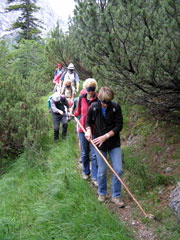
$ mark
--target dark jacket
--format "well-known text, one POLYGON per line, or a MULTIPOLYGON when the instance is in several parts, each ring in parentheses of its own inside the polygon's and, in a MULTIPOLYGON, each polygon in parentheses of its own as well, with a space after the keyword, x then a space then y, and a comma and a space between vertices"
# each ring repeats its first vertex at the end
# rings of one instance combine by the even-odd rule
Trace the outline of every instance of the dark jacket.
POLYGON ((104 142, 99 149, 104 151, 113 149, 120 146, 120 138, 119 134, 122 129, 123 125, 123 118, 121 109, 120 105, 114 102, 110 103, 107 108, 106 111, 106 118, 103 116, 101 108, 101 103, 99 100, 97 103, 93 103, 89 109, 87 114, 86 123, 86 127, 90 126, 93 132, 94 137, 96 138, 105 134, 112 130, 113 131, 115 135, 111 137, 104 142))

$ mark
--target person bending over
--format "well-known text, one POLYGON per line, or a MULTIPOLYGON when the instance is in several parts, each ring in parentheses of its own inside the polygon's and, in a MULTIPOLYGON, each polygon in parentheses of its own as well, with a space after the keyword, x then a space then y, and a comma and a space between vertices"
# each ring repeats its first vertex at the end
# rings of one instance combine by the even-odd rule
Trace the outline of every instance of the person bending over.
POLYGON ((52 96, 52 99, 50 100, 51 108, 51 112, 53 121, 54 129, 54 139, 56 142, 59 138, 59 132, 60 122, 62 122, 62 138, 65 138, 67 131, 68 126, 67 121, 67 114, 65 109, 67 108, 67 111, 69 111, 69 106, 68 102, 64 96, 61 96, 59 92, 55 92, 52 96))

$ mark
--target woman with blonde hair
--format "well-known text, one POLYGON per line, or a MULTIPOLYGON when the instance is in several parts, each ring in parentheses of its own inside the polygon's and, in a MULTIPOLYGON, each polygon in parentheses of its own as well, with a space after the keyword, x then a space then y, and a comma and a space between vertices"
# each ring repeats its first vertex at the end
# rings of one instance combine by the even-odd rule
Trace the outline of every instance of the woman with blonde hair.
MULTIPOLYGON (((90 174, 90 165, 89 152, 91 149, 91 176, 92 182, 96 187, 97 185, 97 161, 94 147, 86 140, 83 130, 79 127, 78 132, 81 148, 81 158, 83 169, 83 179, 87 179, 90 174)), ((77 117, 81 115, 80 122, 85 129, 85 125, 87 112, 92 103, 97 102, 98 100, 96 92, 97 87, 97 83, 95 79, 91 78, 89 78, 84 81, 83 86, 83 87, 86 91, 86 93, 80 96, 79 99, 77 109, 74 114, 76 118, 77 117)))
MULTIPOLYGON (((122 172, 122 162, 120 146, 120 138, 119 134, 122 129, 123 125, 123 118, 121 108, 119 104, 112 101, 114 97, 114 93, 112 89, 106 86, 101 88, 99 92, 98 97, 100 101, 92 104, 88 111, 86 121, 86 139, 89 141, 92 137, 92 131, 94 136, 93 143, 97 145, 102 154, 106 157, 108 152, 112 163, 113 168, 121 178, 122 172)), ((104 202, 106 198, 107 188, 107 166, 105 162, 96 150, 96 154, 98 166, 98 172, 97 176, 98 184, 98 192, 99 196, 98 199, 100 202, 104 202)), ((124 203, 121 200, 121 184, 115 175, 113 175, 111 188, 112 196, 112 202, 116 204, 120 207, 124 207, 124 203)))

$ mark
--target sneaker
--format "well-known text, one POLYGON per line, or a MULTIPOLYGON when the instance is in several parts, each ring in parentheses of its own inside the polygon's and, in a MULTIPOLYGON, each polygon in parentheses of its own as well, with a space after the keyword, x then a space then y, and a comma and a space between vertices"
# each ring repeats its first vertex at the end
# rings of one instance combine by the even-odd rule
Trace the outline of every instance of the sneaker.
POLYGON ((99 195, 98 197, 98 201, 101 202, 105 202, 106 196, 104 195, 99 195))
POLYGON ((125 206, 123 201, 121 201, 121 198, 117 197, 118 198, 113 198, 110 200, 114 203, 119 207, 124 207, 125 206))
POLYGON ((82 179, 83 178, 85 180, 87 180, 89 176, 83 173, 82 179))
POLYGON ((92 184, 96 187, 98 187, 98 183, 97 180, 92 180, 92 184))

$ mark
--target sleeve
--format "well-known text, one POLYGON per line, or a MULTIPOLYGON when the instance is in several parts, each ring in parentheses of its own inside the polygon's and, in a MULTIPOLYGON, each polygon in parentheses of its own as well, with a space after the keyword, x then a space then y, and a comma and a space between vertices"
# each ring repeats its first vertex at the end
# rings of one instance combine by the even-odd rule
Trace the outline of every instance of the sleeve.
POLYGON ((53 80, 53 82, 54 84, 59 83, 60 75, 59 73, 58 76, 57 74, 53 80))
POLYGON ((74 116, 77 117, 81 115, 81 104, 82 98, 80 97, 78 101, 78 103, 76 111, 75 110, 74 116))
POLYGON ((62 73, 60 77, 60 80, 63 81, 64 81, 64 76, 65 78, 66 71, 62 73))
POLYGON ((90 108, 89 108, 87 113, 85 127, 88 128, 86 127, 91 127, 94 123, 92 119, 92 115, 93 111, 92 106, 91 104, 90 108))
POLYGON ((75 76, 75 81, 78 82, 80 81, 78 73, 76 71, 75 76))
POLYGON ((52 112, 57 113, 59 113, 59 109, 57 109, 55 104, 53 100, 51 98, 50 102, 51 104, 51 108, 52 112))
POLYGON ((122 112, 121 108, 119 104, 117 104, 116 106, 115 121, 114 119, 115 123, 115 127, 111 130, 116 134, 119 134, 120 130, 121 131, 123 127, 123 119, 122 112))

